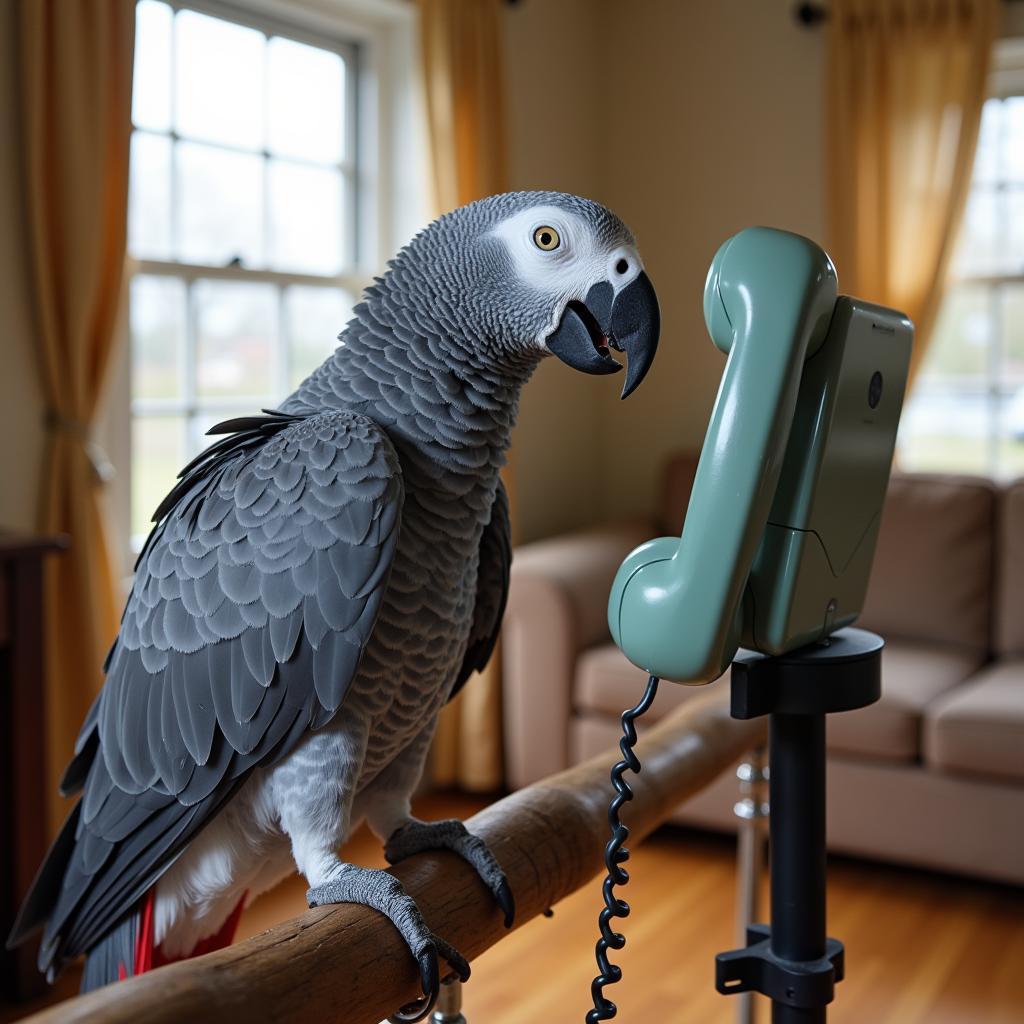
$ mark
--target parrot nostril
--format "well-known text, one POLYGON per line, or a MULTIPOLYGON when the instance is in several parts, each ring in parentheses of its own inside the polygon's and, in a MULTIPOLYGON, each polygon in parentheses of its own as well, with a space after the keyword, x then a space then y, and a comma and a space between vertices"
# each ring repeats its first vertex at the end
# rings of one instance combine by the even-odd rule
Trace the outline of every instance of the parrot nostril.
POLYGON ((620 258, 617 262, 615 268, 618 274, 625 274, 629 268, 629 264, 627 260, 620 258))

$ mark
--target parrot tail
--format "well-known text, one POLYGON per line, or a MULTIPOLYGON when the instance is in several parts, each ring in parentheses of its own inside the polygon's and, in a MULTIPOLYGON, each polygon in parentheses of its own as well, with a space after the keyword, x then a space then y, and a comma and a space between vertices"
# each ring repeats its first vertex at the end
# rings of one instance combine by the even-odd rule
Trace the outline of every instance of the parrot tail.
POLYGON ((103 986, 125 976, 125 963, 134 964, 134 955, 140 915, 136 910, 124 919, 87 952, 80 990, 84 992, 103 986))
POLYGON ((201 940, 186 957, 166 957, 154 944, 154 888, 136 905, 136 909, 87 952, 80 992, 85 992, 180 960, 202 955, 230 945, 233 940, 248 893, 243 893, 236 906, 217 933, 201 940))

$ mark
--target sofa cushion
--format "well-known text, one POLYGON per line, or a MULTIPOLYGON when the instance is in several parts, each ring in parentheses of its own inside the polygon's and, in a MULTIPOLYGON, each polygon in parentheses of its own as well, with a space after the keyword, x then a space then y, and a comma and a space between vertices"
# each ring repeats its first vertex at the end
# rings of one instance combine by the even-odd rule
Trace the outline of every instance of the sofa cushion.
POLYGON ((963 645, 984 653, 990 648, 992 626, 993 552, 997 493, 993 484, 981 478, 912 474, 892 477, 887 495, 869 589, 859 624, 885 637, 963 645))
POLYGON ((924 750, 929 765, 951 772, 991 776, 1019 781, 1024 779, 1024 659, 1013 659, 986 667, 967 683, 940 697, 929 708, 925 719, 924 750))
MULTIPOLYGON (((573 698, 574 710, 586 712, 597 712, 617 718, 626 709, 636 704, 643 695, 647 677, 646 673, 631 664, 613 643, 591 648, 583 652, 578 659, 573 698)), ((656 700, 644 717, 649 722, 658 721, 687 700, 706 692, 706 686, 690 686, 666 682, 660 686, 656 700)), ((721 685, 721 680, 711 686, 721 685)))
MULTIPOLYGON (((920 758, 923 709, 933 700, 970 677, 980 665, 980 658, 971 652, 892 640, 883 651, 883 697, 871 707, 828 717, 828 749, 900 763, 920 758)), ((572 704, 577 711, 598 713, 617 717, 642 696, 646 675, 630 663, 613 644, 587 649, 579 658, 572 704)), ((664 683, 646 718, 654 722, 706 688, 664 683)), ((711 686, 727 686, 727 675, 711 686)))
POLYGON ((1019 480, 1006 489, 1001 497, 998 533, 996 620, 996 650, 1003 655, 1024 655, 1024 480, 1019 480))
POLYGON ((935 698, 962 683, 975 672, 981 663, 981 655, 961 649, 894 640, 887 642, 882 655, 882 695, 879 701, 865 708, 827 716, 827 739, 829 750, 897 762, 914 761, 921 757, 921 733, 924 710, 935 698))

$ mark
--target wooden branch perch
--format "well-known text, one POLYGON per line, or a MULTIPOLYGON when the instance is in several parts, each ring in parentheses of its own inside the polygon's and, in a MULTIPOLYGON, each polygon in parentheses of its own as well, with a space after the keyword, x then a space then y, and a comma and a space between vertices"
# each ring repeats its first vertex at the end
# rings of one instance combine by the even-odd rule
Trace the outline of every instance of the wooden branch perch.
MULTIPOLYGON (((232 947, 144 974, 68 1001, 26 1019, 33 1024, 138 1024, 257 1022, 347 1021, 351 1024, 374 1024, 420 994, 418 970, 394 927, 383 916, 362 906, 347 905, 315 909, 232 947)), ((517 925, 528 921, 588 882, 603 868, 603 847, 608 838, 607 807, 611 794, 609 771, 615 754, 611 751, 517 792, 475 815, 466 824, 487 842, 505 870, 517 904, 517 925)), ((623 811, 633 845, 660 825, 680 802, 702 788, 744 752, 764 740, 764 720, 734 721, 719 693, 693 699, 647 732, 636 748, 643 767, 640 776, 626 775, 636 797, 623 811)), ((452 853, 422 854, 392 869, 420 907, 429 925, 471 960, 508 934, 490 894, 471 868, 452 853)))

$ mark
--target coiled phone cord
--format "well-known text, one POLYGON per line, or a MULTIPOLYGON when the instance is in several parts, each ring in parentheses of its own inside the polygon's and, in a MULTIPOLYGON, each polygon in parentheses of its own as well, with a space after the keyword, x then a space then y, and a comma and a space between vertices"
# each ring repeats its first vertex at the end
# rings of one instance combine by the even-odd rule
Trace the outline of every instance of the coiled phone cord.
POLYGON ((636 706, 625 711, 621 717, 623 737, 618 744, 623 758, 612 767, 611 780, 616 793, 610 804, 608 814, 611 836, 605 847, 605 862, 608 873, 603 885, 604 906, 599 915, 600 937, 596 944, 595 953, 599 973, 592 982, 591 990, 594 1006, 586 1015, 586 1024, 593 1024, 614 1018, 617 1013, 617 1006, 604 996, 603 988, 621 980, 622 969, 608 960, 608 949, 621 950, 627 942, 623 934, 613 931, 610 923, 613 918, 626 918, 630 912, 629 904, 614 895, 614 888, 628 883, 629 874, 621 865, 629 858, 629 851, 623 847, 630 830, 619 820, 619 811, 622 805, 633 798, 633 792, 623 776, 627 769, 635 773, 641 772, 641 764, 633 749, 638 739, 634 720, 647 711, 655 699, 660 679, 651 675, 642 699, 636 706))

